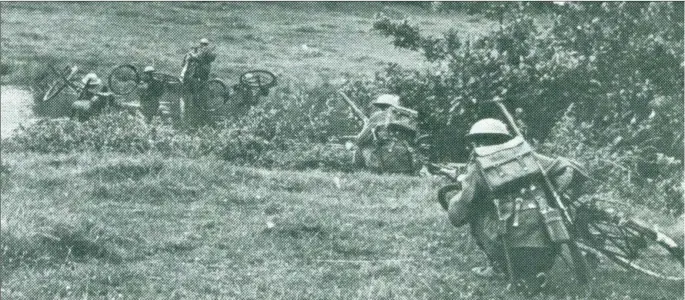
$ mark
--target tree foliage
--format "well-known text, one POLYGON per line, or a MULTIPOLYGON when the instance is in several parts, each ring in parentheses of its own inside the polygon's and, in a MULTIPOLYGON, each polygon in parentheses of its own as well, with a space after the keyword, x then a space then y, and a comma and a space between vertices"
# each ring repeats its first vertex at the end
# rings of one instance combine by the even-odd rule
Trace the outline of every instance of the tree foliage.
MULTIPOLYGON (((451 30, 438 37, 423 35, 419 27, 404 20, 399 21, 380 16, 373 26, 380 34, 390 37, 395 46, 420 52, 432 65, 429 71, 421 72, 402 69, 395 65, 390 66, 376 79, 377 89, 387 89, 402 96, 406 105, 420 111, 422 129, 434 135, 433 158, 465 161, 468 153, 463 136, 475 120, 485 117, 503 118, 493 106, 479 103, 497 96, 503 97, 530 139, 561 155, 568 154, 590 163, 593 173, 601 177, 629 177, 635 191, 645 186, 645 178, 658 183, 650 185, 668 197, 668 207, 680 211, 682 206, 683 113, 683 3, 660 2, 618 3, 591 2, 559 5, 542 9, 535 3, 493 3, 483 6, 481 13, 500 21, 500 29, 474 40, 461 40, 457 31, 451 30), (537 25, 533 16, 543 10, 552 15, 552 24, 547 28, 537 25), (568 135, 550 132, 565 114, 572 113, 573 118, 565 118, 563 127, 568 135), (607 172, 607 168, 621 170, 622 174, 607 172)), ((619 196, 640 197, 638 192, 619 196)))
POLYGON ((402 95, 407 105, 422 111, 422 123, 425 129, 437 135, 439 140, 450 140, 449 144, 436 146, 436 151, 463 159, 465 154, 463 147, 453 147, 464 143, 461 137, 475 119, 496 114, 493 108, 475 104, 496 96, 505 98, 511 108, 522 108, 520 118, 527 126, 529 136, 538 141, 544 140, 560 115, 573 102, 578 112, 577 122, 588 122, 595 141, 599 143, 615 142, 619 145, 640 145, 645 149, 654 147, 653 151, 682 159, 683 55, 683 3, 644 3, 584 3, 564 5, 554 9, 552 28, 543 31, 533 21, 535 4, 504 3, 492 9, 501 12, 489 14, 502 20, 501 29, 472 41, 460 39, 457 30, 449 31, 439 37, 422 35, 419 27, 405 20, 395 21, 381 15, 373 27, 382 34, 391 37, 395 46, 421 52, 433 66, 428 72, 414 72, 391 66, 382 75, 380 85, 402 95))

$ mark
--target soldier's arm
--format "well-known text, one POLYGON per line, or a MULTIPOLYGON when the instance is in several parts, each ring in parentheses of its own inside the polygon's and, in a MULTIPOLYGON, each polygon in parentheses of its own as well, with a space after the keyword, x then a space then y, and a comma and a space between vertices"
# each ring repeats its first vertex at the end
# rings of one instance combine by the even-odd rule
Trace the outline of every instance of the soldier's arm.
POLYGON ((482 192, 480 191, 482 188, 478 182, 477 171, 474 166, 470 166, 462 183, 463 189, 451 199, 448 208, 448 216, 451 223, 456 227, 460 227, 468 223, 473 217, 476 212, 474 210, 475 205, 474 204, 476 198, 481 197, 482 192))
POLYGON ((576 194, 581 189, 582 185, 589 177, 581 165, 569 159, 562 157, 552 158, 538 154, 536 157, 545 168, 556 188, 561 192, 567 191, 571 194, 576 194))

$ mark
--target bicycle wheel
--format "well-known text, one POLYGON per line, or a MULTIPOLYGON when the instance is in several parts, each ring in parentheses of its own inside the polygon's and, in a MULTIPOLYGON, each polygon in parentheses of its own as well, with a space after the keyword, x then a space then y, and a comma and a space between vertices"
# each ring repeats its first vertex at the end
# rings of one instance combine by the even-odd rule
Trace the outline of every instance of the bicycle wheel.
POLYGON ((683 281, 683 247, 666 235, 635 219, 627 219, 610 213, 592 206, 584 206, 577 210, 577 229, 583 238, 583 242, 586 246, 598 251, 621 267, 665 280, 683 281))
POLYGON ((213 111, 221 107, 227 101, 228 93, 227 86, 222 80, 218 79, 212 79, 206 82, 207 110, 213 111))
POLYGON ((129 94, 134 91, 137 85, 140 81, 140 76, 138 71, 135 66, 126 64, 117 66, 109 75, 108 80, 108 84, 110 89, 114 94, 121 95, 125 95, 129 94))

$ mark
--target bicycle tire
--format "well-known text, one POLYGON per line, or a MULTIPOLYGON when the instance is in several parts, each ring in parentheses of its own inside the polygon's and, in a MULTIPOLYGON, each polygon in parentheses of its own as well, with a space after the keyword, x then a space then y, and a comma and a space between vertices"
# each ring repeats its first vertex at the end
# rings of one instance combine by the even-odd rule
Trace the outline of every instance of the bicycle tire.
POLYGON ((596 250, 615 263, 623 268, 661 279, 673 281, 683 281, 683 248, 665 234, 654 229, 635 219, 627 219, 594 207, 587 206, 578 211, 580 219, 585 224, 580 228, 583 239, 582 244, 596 250))
POLYGON ((227 102, 228 93, 228 89, 226 84, 221 80, 217 78, 209 80, 206 84, 207 99, 206 106, 207 110, 212 111, 217 110, 227 102))
POLYGON ((112 93, 122 96, 127 95, 134 91, 137 85, 140 81, 140 74, 135 66, 128 64, 124 64, 116 67, 111 71, 108 77, 108 85, 112 93))
MULTIPOLYGON (((49 67, 52 73, 57 76, 57 79, 48 85, 47 89, 43 96, 43 101, 48 101, 54 98, 61 93, 68 84, 65 80, 68 80, 54 68, 51 64, 49 67)), ((70 72, 68 71, 71 70, 67 67, 66 71, 70 72)))

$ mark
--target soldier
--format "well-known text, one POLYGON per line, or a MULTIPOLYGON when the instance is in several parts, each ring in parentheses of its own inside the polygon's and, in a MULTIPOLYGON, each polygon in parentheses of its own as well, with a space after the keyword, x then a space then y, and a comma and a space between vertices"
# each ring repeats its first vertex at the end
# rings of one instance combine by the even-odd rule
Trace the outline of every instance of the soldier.
MULTIPOLYGON (((535 200, 528 200, 529 195, 540 195, 545 186, 538 184, 539 177, 523 177, 501 184, 508 184, 506 191, 494 189, 492 184, 478 159, 484 155, 496 153, 500 156, 507 152, 500 151, 523 145, 522 137, 513 138, 504 123, 495 119, 483 119, 473 125, 467 136, 474 149, 468 164, 466 173, 462 181, 463 189, 451 199, 448 208, 449 219, 454 226, 459 227, 469 223, 472 235, 481 249, 489 259, 489 266, 472 269, 477 275, 489 277, 502 273, 510 268, 514 278, 521 279, 516 283, 530 291, 538 290, 546 284, 546 273, 552 266, 559 250, 557 244, 552 243, 537 210, 545 208, 535 200), (507 223, 515 218, 516 225, 501 223, 503 214, 507 223), (522 194, 511 195, 509 191, 522 194), (517 203, 510 203, 511 199, 515 199, 517 203)), ((531 152, 529 158, 534 157, 552 178, 557 190, 572 194, 571 199, 575 199, 580 185, 587 177, 577 164, 565 158, 554 159, 531 152)), ((531 171, 539 170, 538 166, 528 166, 531 171)), ((517 158, 513 162, 522 163, 527 160, 517 158)), ((498 171, 499 175, 517 177, 498 171)))
POLYGON ((417 134, 416 116, 415 112, 400 106, 400 99, 398 95, 385 94, 378 97, 372 104, 377 109, 370 117, 366 125, 356 137, 356 144, 358 148, 354 154, 354 163, 358 166, 364 166, 378 172, 412 173, 418 170, 413 144, 417 134))
POLYGON ((210 75, 211 67, 211 63, 215 60, 216 56, 212 50, 209 46, 209 40, 203 37, 200 41, 199 47, 194 48, 186 57, 190 62, 194 64, 194 70, 192 73, 192 78, 196 79, 203 82, 208 80, 210 75))
POLYGON ((143 77, 139 86, 139 91, 141 111, 144 116, 149 124, 157 113, 160 105, 160 98, 164 93, 165 86, 163 82, 154 78, 153 76, 155 69, 151 66, 147 66, 144 70, 143 77))
POLYGON ((189 120, 191 125, 198 126, 204 124, 208 120, 207 111, 207 98, 206 83, 209 78, 211 67, 211 63, 215 60, 216 56, 209 46, 209 41, 205 38, 200 40, 200 46, 196 47, 184 57, 183 68, 181 78, 184 84, 184 95, 183 100, 186 105, 189 120))
POLYGON ((91 116, 99 114, 107 105, 115 107, 120 106, 116 102, 113 95, 106 86, 102 86, 102 80, 94 73, 88 73, 82 80, 84 87, 76 101, 73 102, 71 106, 71 118, 81 121, 87 121, 91 116))
POLYGON ((259 82, 257 77, 250 73, 244 74, 245 84, 241 83, 233 85, 232 88, 237 97, 239 97, 239 103, 242 105, 251 106, 256 105, 261 97, 269 95, 269 88, 265 87, 259 87, 259 82))

